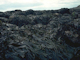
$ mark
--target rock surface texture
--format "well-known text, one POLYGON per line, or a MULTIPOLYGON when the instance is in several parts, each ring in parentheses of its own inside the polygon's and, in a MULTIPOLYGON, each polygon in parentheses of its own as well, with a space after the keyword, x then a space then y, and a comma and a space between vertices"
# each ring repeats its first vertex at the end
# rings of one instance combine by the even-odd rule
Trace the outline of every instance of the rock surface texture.
POLYGON ((77 7, 69 9, 68 8, 64 8, 57 10, 50 10, 38 11, 30 10, 24 11, 18 10, 12 11, 0 12, 0 60, 80 60, 80 6, 77 7))

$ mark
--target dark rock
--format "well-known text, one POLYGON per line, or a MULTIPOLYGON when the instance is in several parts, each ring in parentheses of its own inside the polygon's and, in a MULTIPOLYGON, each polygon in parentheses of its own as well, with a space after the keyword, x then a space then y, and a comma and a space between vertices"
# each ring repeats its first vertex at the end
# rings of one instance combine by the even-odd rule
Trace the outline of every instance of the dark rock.
POLYGON ((71 60, 80 60, 80 56, 76 56, 70 59, 71 60))
POLYGON ((80 50, 76 53, 77 54, 73 56, 70 60, 80 60, 80 50))
POLYGON ((25 54, 25 59, 28 60, 34 60, 34 56, 33 58, 32 53, 29 52, 25 54))
POLYGON ((80 18, 80 14, 78 14, 78 18, 80 18))
POLYGON ((40 23, 44 25, 48 24, 49 23, 49 19, 51 19, 47 16, 38 16, 40 17, 36 17, 34 20, 35 24, 39 24, 40 23))
POLYGON ((6 60, 21 60, 19 57, 15 56, 8 55, 10 56, 6 56, 6 60))
POLYGON ((4 17, 5 16, 3 12, 0 12, 0 17, 4 17))
POLYGON ((64 13, 70 14, 70 12, 68 8, 63 8, 59 10, 59 13, 64 14, 66 14, 64 13))
POLYGON ((22 46, 16 43, 12 43, 14 44, 10 44, 12 45, 16 47, 22 46))
POLYGON ((16 11, 20 11, 21 13, 21 10, 14 10, 16 11))
POLYGON ((72 18, 74 19, 78 18, 78 13, 74 12, 72 12, 72 18))
POLYGON ((41 11, 34 11, 34 15, 42 15, 44 13, 41 11))
POLYGON ((2 22, 2 24, 0 23, 1 24, 0 27, 0 60, 79 60, 80 58, 80 20, 78 12, 79 14, 79 8, 70 9, 66 8, 63 8, 59 10, 48 10, 38 11, 28 10, 26 11, 16 10, 4 12, 0 12, 0 18, 2 22), (72 15, 73 12, 75 12, 75 16, 74 14, 72 15))
POLYGON ((26 15, 33 14, 35 12, 31 9, 26 11, 26 15))
POLYGON ((0 19, 0 26, 2 26, 2 21, 0 19))
POLYGON ((13 24, 18 25, 16 26, 21 26, 29 23, 27 19, 24 15, 18 15, 14 16, 15 15, 11 16, 10 17, 10 23, 13 24))
POLYGON ((9 18, 10 15, 6 13, 2 12, 0 12, 0 17, 9 18))
POLYGON ((3 22, 8 22, 8 19, 4 17, 0 17, 0 20, 3 22))

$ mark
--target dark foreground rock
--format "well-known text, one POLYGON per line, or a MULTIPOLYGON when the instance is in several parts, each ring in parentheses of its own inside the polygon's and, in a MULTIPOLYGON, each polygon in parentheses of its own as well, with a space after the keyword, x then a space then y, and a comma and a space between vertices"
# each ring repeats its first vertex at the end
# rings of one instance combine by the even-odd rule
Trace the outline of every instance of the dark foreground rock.
POLYGON ((26 11, 16 10, 14 11, 0 12, 0 60, 80 60, 80 20, 79 16, 80 10, 78 5, 78 9, 77 7, 75 8, 67 9, 69 8, 63 8, 59 10, 37 11, 30 10, 26 11))

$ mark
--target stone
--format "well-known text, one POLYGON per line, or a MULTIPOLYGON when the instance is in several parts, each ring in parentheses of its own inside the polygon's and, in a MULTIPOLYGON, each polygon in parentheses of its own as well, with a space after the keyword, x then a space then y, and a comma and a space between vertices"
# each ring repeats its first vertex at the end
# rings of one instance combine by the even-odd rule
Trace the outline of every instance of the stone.
POLYGON ((80 54, 80 19, 78 13, 79 15, 79 8, 67 9, 69 8, 61 8, 63 9, 55 10, 45 10, 41 11, 29 10, 26 11, 16 10, 4 12, 0 12, 0 18, 2 22, 2 23, 0 27, 0 60, 79 60, 80 54), (75 12, 77 17, 76 18, 72 16, 72 12, 75 12))

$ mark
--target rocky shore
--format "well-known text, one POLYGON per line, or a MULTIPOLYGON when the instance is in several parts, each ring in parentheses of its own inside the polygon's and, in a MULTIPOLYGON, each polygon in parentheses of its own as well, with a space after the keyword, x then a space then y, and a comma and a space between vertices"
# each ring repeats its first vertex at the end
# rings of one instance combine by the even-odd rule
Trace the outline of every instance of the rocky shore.
POLYGON ((35 11, 30 9, 30 10, 25 11, 17 10, 2 12, 0 12, 0 60, 80 60, 80 6, 72 8, 69 9, 67 8, 62 8, 58 10, 51 10, 35 11))

